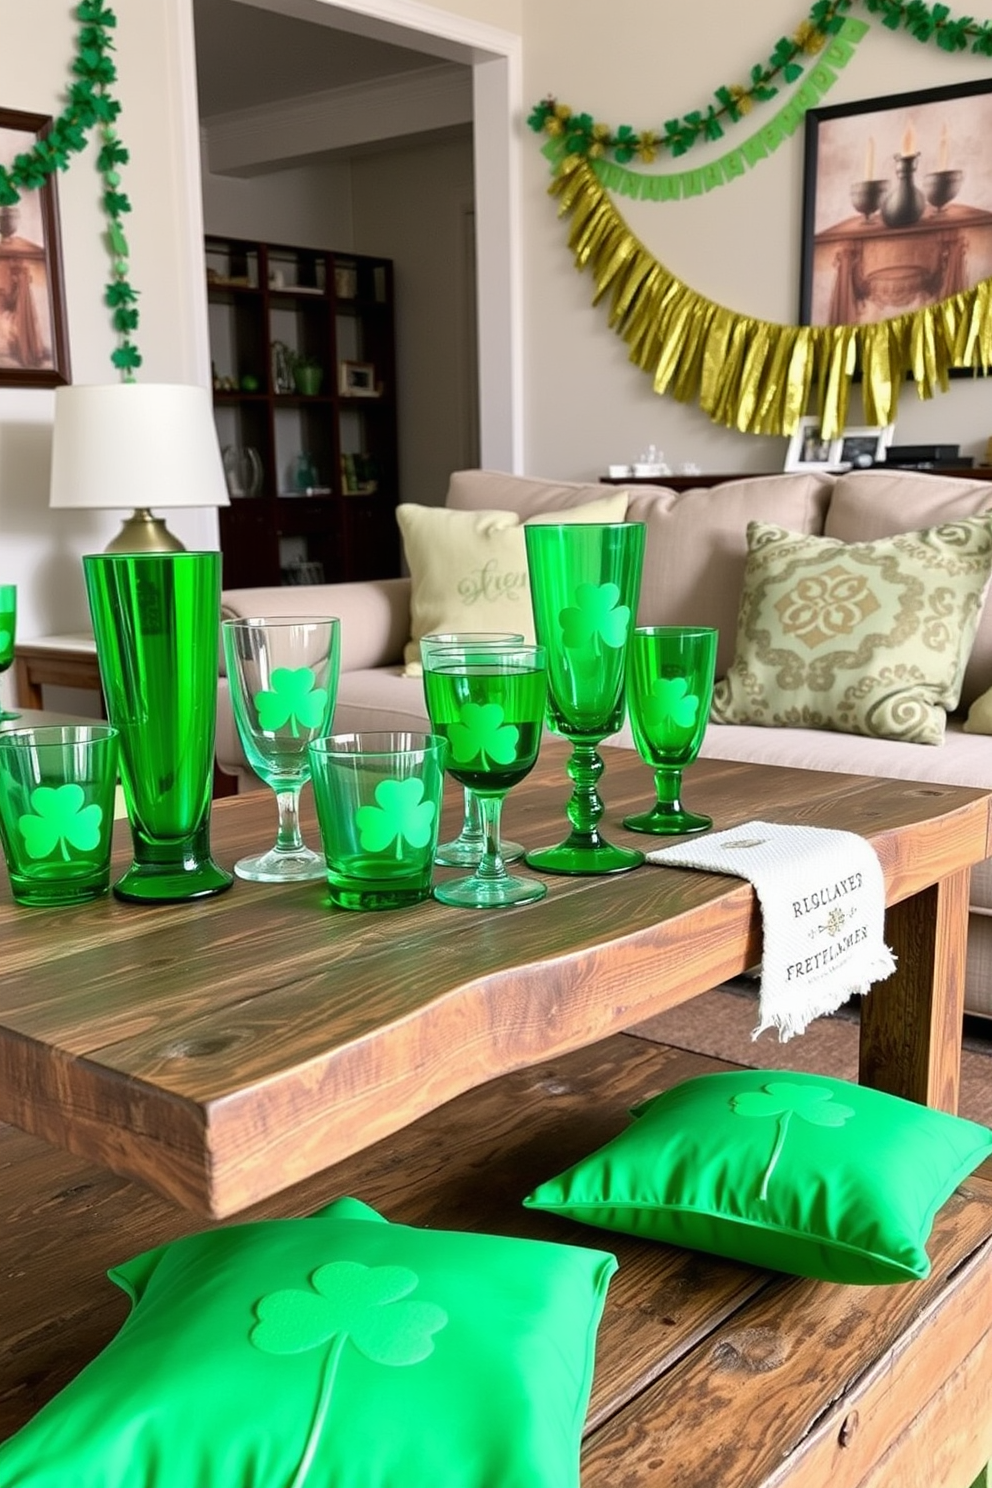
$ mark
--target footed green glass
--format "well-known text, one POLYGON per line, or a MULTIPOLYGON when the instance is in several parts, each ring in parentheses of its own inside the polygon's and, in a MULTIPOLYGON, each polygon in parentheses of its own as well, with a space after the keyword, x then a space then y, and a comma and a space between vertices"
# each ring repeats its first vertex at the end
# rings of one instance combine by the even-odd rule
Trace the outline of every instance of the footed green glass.
POLYGON ((626 662, 638 603, 645 537, 643 523, 528 525, 524 528, 536 632, 547 653, 549 726, 571 742, 573 751, 567 767, 574 788, 566 809, 572 832, 560 844, 526 853, 526 862, 537 869, 570 875, 612 873, 633 869, 644 861, 643 853, 609 843, 598 830, 604 807, 597 788, 604 767, 597 746, 621 727, 625 713, 626 662))
MULTIPOLYGON (((0 584, 0 674, 6 671, 13 665, 14 657, 16 622, 16 586, 12 584, 0 584)), ((0 703, 0 722, 16 719, 20 717, 19 712, 5 711, 0 703)))
POLYGON ((108 716, 120 736, 120 769, 133 846, 133 862, 112 888, 117 898, 135 902, 182 900, 215 894, 229 888, 234 877, 212 860, 209 841, 218 671, 221 557, 220 552, 174 552, 166 553, 85 555, 83 565, 108 716))
POLYGON ((624 825, 631 830, 659 835, 689 834, 710 829, 713 818, 686 810, 681 801, 682 771, 696 759, 704 737, 713 691, 718 631, 704 627, 636 627, 629 657, 627 692, 632 731, 640 757, 654 769, 657 800, 651 811, 624 818, 624 825))

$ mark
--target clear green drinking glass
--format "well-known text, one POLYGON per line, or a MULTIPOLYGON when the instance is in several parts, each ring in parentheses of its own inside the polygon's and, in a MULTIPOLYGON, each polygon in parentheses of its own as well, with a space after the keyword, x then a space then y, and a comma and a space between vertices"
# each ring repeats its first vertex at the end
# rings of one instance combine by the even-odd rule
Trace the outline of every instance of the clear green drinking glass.
POLYGON ((275 883, 325 878, 325 857, 306 846, 301 835, 298 800, 303 787, 312 777, 308 743, 329 733, 336 700, 340 663, 340 621, 335 617, 300 617, 226 619, 221 626, 234 719, 245 753, 254 771, 275 791, 279 824, 274 845, 266 852, 237 860, 234 873, 247 880, 275 883))
MULTIPOLYGON (((14 659, 16 624, 16 586, 11 584, 0 584, 0 675, 12 666, 14 659)), ((19 713, 3 709, 0 704, 0 722, 16 719, 20 717, 19 713)))
POLYGON ((646 531, 642 523, 527 525, 524 529, 537 638, 547 649, 549 726, 573 744, 567 769, 574 788, 566 809, 572 832, 560 844, 526 853, 527 864, 545 871, 567 874, 599 874, 631 870, 644 861, 643 853, 608 843, 598 829, 604 809, 597 787, 604 768, 597 746, 621 727, 625 713, 626 661, 637 610, 646 531))
POLYGON ((83 564, 108 719, 119 730, 121 776, 133 843, 133 862, 112 888, 116 897, 133 902, 182 900, 215 894, 230 887, 234 877, 212 860, 209 837, 216 719, 221 553, 209 552, 85 555, 83 564))
POLYGON ((543 899, 547 887, 535 879, 508 874, 501 848, 500 822, 504 796, 531 771, 538 757, 547 700, 546 656, 543 646, 506 644, 481 647, 440 647, 434 650, 424 676, 432 729, 448 743, 447 769, 452 778, 473 791, 479 802, 485 836, 485 850, 471 875, 435 885, 434 897, 444 904, 473 908, 499 908, 543 899))
MULTIPOLYGON (((474 867, 480 860, 485 848, 485 835, 479 803, 473 791, 466 787, 463 792, 463 824, 457 837, 438 846, 436 860, 440 865, 474 867)), ((432 633, 421 638, 419 644, 422 666, 426 675, 432 651, 439 647, 457 645, 523 644, 525 639, 523 633, 493 632, 470 632, 432 633)), ((502 844, 502 855, 504 862, 516 861, 524 856, 524 848, 518 843, 505 840, 502 844)))
POLYGON ((659 835, 696 833, 712 827, 712 817, 685 810, 681 801, 683 770, 697 758, 705 733, 713 691, 718 632, 713 628, 663 626, 635 628, 628 664, 627 698, 633 735, 640 757, 654 769, 657 800, 651 811, 624 818, 624 825, 631 830, 659 835))

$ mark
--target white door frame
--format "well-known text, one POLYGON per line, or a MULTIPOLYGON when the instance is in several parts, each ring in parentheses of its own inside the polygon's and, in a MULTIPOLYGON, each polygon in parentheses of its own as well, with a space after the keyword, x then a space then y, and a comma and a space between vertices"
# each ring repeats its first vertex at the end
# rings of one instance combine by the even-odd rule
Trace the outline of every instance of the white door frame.
MULTIPOLYGON (((473 68, 473 86, 480 411, 480 457, 483 467, 523 473, 522 250, 520 228, 520 112, 522 105, 522 40, 519 35, 464 18, 416 0, 239 0, 245 4, 355 32, 469 65, 473 68)), ((209 353, 202 265, 203 207, 192 200, 200 188, 200 144, 195 81, 195 43, 190 0, 175 10, 180 103, 184 126, 179 144, 189 185, 190 225, 188 283, 202 287, 192 302, 200 307, 197 354, 204 382, 209 380, 209 353)))

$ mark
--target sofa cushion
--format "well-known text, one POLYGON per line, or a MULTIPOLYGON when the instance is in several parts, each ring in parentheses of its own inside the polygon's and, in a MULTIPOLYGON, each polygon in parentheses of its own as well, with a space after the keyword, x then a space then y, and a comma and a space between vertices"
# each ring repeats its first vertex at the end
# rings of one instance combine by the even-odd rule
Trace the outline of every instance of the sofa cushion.
MULTIPOLYGON (((341 625, 341 673, 399 662, 409 633, 410 581, 408 577, 331 584, 298 586, 293 585, 224 590, 221 597, 221 618, 285 618, 300 614, 311 620, 323 614, 339 618, 341 625)), ((220 674, 225 675, 224 659, 221 647, 220 674)))
MULTIPOLYGON (((836 479, 823 530, 825 535, 847 543, 868 541, 976 515, 992 509, 992 483, 928 473, 877 468, 867 471, 850 471, 836 479)), ((992 604, 986 603, 976 632, 961 688, 960 708, 967 709, 979 694, 992 686, 992 604)))
POLYGON ((992 518, 990 514, 870 542, 846 544, 831 538, 795 534, 770 523, 749 524, 749 550, 733 665, 714 691, 713 716, 724 722, 783 727, 809 726, 931 744, 942 742, 947 712, 958 705, 962 677, 992 569, 992 518))
POLYGON ((474 469, 455 472, 451 475, 445 502, 446 508, 458 510, 498 510, 515 512, 523 519, 540 514, 562 511, 604 497, 603 484, 567 482, 511 474, 504 472, 474 469))
POLYGON ((747 524, 752 520, 775 522, 797 532, 821 534, 834 478, 816 472, 768 476, 729 481, 715 488, 693 488, 678 494, 660 487, 638 487, 630 489, 627 519, 646 523, 645 557, 637 621, 642 625, 686 624, 716 627, 719 632, 716 676, 725 675, 733 657, 737 616, 747 556, 747 524))

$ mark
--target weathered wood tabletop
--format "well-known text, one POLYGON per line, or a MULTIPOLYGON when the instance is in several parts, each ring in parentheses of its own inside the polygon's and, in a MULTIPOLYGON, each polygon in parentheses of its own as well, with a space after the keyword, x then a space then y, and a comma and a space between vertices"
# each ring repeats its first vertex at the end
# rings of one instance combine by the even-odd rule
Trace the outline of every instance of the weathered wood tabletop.
MULTIPOLYGON (((5 880, 0 891, 0 1118, 147 1185, 200 1213, 228 1216, 350 1155, 492 1077, 596 1042, 753 966, 761 956, 760 926, 753 889, 742 880, 648 866, 606 879, 549 877, 547 900, 508 911, 465 911, 428 902, 407 911, 359 915, 329 908, 321 884, 273 887, 242 882, 215 899, 148 908, 107 900, 73 909, 31 910, 13 906, 5 880)), ((713 815, 717 829, 755 818, 855 830, 872 840, 883 865, 890 907, 886 931, 900 970, 869 997, 862 1021, 861 1078, 886 1089, 953 1110, 957 1102, 969 868, 990 853, 990 795, 976 790, 700 760, 686 775, 686 800, 713 815)), ((565 835, 566 748, 553 740, 535 771, 508 799, 506 833, 536 847, 565 835)), ((274 837, 275 803, 268 792, 214 803, 212 834, 215 856, 226 865, 274 837)), ((615 840, 650 848, 657 843, 624 831, 618 819, 651 799, 651 774, 632 751, 604 750, 604 831, 615 840)), ((115 856, 120 869, 129 857, 124 823, 115 856)), ((456 794, 452 790, 445 827, 456 829, 456 794)))

